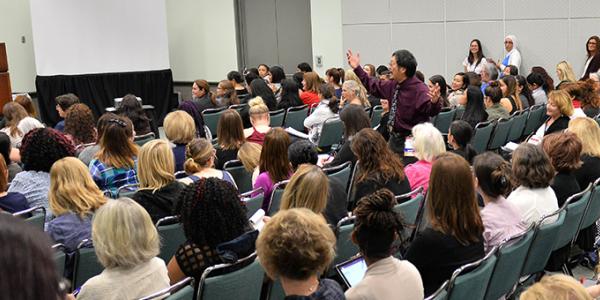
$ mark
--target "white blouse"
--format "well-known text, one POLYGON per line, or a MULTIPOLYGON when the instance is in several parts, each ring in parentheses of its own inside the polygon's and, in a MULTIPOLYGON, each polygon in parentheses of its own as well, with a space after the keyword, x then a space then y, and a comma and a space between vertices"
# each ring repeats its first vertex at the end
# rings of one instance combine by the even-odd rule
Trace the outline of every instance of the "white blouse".
POLYGON ((487 61, 485 57, 483 58, 482 59, 478 65, 476 60, 475 62, 474 60, 473 64, 470 64, 468 60, 468 57, 466 57, 463 62, 462 65, 467 68, 467 72, 474 72, 477 74, 481 74, 481 72, 487 61))

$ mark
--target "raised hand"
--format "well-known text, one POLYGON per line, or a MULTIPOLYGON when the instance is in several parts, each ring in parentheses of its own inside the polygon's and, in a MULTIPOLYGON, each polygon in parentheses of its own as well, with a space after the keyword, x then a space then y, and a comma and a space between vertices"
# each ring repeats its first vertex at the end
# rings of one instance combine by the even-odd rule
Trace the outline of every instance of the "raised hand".
POLYGON ((441 97, 440 87, 438 83, 436 83, 433 88, 430 89, 428 93, 429 97, 431 98, 431 102, 433 103, 437 103, 441 97))
POLYGON ((354 69, 360 65, 360 54, 358 51, 355 55, 350 48, 349 50, 348 48, 347 54, 346 52, 348 64, 350 65, 350 67, 354 69))

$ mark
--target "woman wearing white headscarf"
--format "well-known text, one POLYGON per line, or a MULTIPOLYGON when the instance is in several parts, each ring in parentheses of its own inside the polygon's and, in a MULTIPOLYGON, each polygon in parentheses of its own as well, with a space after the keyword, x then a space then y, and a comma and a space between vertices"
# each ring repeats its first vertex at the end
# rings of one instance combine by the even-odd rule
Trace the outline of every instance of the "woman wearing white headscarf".
POLYGON ((513 35, 507 35, 504 40, 504 44, 507 54, 501 62, 500 61, 496 64, 499 69, 503 70, 509 65, 513 65, 520 69, 521 59, 521 55, 518 49, 518 45, 516 37, 513 35))

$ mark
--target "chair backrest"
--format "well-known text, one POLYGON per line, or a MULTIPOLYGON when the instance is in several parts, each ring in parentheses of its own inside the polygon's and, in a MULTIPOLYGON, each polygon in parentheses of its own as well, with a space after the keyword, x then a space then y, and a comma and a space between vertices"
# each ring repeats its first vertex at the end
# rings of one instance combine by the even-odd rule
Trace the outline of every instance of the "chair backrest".
POLYGON ((273 127, 279 127, 283 126, 285 115, 285 110, 283 109, 278 109, 280 110, 271 111, 269 112, 270 116, 270 126, 273 127))
POLYGON ((583 219, 581 224, 580 229, 586 228, 596 223, 597 220, 600 219, 600 177, 592 184, 591 197, 583 219))
POLYGON ((203 119, 206 126, 209 128, 213 138, 217 137, 217 130, 218 122, 221 116, 227 108, 228 107, 223 107, 221 108, 207 109, 203 111, 202 112, 203 119))
POLYGON ((453 299, 483 299, 489 282, 496 264, 497 259, 495 255, 497 249, 496 247, 491 250, 488 253, 483 259, 463 266, 454 272, 448 284, 448 299, 452 300, 453 299))
POLYGON ((487 150, 487 146, 491 138, 492 133, 494 128, 494 123, 492 120, 487 122, 482 122, 477 124, 475 128, 474 136, 473 136, 471 144, 477 153, 482 153, 487 150))
POLYGON ((517 142, 521 139, 527 120, 527 118, 529 114, 529 110, 525 110, 521 111, 518 111, 513 114, 511 118, 514 120, 507 138, 507 141, 517 142))
POLYGON ((82 286, 88 279, 95 276, 99 274, 103 271, 104 267, 100 264, 98 260, 94 249, 91 244, 90 240, 85 239, 78 245, 77 250, 75 256, 74 271, 73 276, 73 288, 77 288, 82 286))
POLYGON ((262 187, 258 188, 240 195, 241 200, 244 202, 246 208, 247 214, 247 218, 249 218, 261 208, 264 198, 264 192, 262 187))
POLYGON ((284 123, 284 127, 290 127, 301 132, 305 131, 304 130, 304 121, 308 115, 309 108, 308 105, 300 105, 302 106, 290 107, 288 108, 285 117, 284 123))
POLYGON ((321 148, 331 146, 339 143, 342 138, 344 130, 343 123, 339 117, 333 117, 323 122, 321 133, 317 142, 317 146, 321 148))
POLYGON ((589 185, 587 189, 579 193, 570 196, 563 205, 566 210, 566 214, 564 222, 559 231, 557 240, 554 246, 554 251, 570 244, 571 242, 576 236, 584 214, 589 202, 592 188, 589 185))
POLYGON ((216 133, 214 138, 213 139, 213 134, 208 126, 204 125, 203 127, 205 131, 205 137, 208 141, 209 139, 213 145, 217 144, 218 143, 218 139, 216 137, 216 133))
POLYGON ((65 247, 63 244, 59 243, 54 245, 53 244, 52 248, 54 251, 54 259, 57 271, 60 277, 64 276, 66 259, 65 247))
POLYGON ((506 144, 511 127, 514 121, 512 118, 508 119, 501 118, 497 122, 492 136, 488 145, 487 149, 491 150, 495 150, 506 144))
POLYGON ((539 104, 537 105, 531 106, 529 109, 529 113, 525 126, 523 133, 523 136, 527 136, 536 131, 543 121, 540 121, 544 115, 545 111, 545 107, 543 105, 539 104))
POLYGON ((373 128, 380 124, 382 117, 383 112, 383 108, 381 105, 377 105, 372 108, 371 117, 371 127, 373 128))
POLYGON ((184 171, 178 171, 174 173, 175 179, 180 179, 184 178, 188 176, 186 172, 184 171))
POLYGON ((595 116, 594 119, 598 124, 600 127, 600 114, 599 114, 595 116))
POLYGON ((139 184, 137 183, 135 184, 127 184, 122 186, 118 188, 117 195, 117 197, 126 197, 130 198, 136 193, 139 188, 139 184))
POLYGON ((193 278, 187 276, 186 278, 174 284, 167 288, 144 297, 138 300, 166 299, 175 300, 175 299, 182 300, 192 300, 194 293, 194 289, 191 285, 193 278), (167 299, 163 297, 168 296, 167 299))
POLYGON ((536 228, 532 243, 526 257, 525 262, 521 271, 521 276, 526 276, 543 271, 550 256, 551 252, 555 245, 560 228, 563 224, 566 214, 566 210, 562 208, 549 215, 544 217, 536 223, 536 228), (555 222, 549 223, 548 222, 551 218, 556 218, 555 222))
POLYGON ((404 221, 407 226, 403 231, 403 238, 410 238, 412 234, 416 229, 418 216, 420 211, 424 208, 424 202, 423 187, 421 186, 407 194, 396 196, 396 200, 399 204, 394 205, 394 211, 401 213, 404 221))
POLYGON ((286 184, 289 183, 289 180, 285 180, 279 182, 274 185, 270 201, 268 208, 268 216, 272 216, 276 214, 279 210, 284 190, 286 184))
POLYGON ((451 124, 454 119, 456 113, 456 109, 449 109, 444 111, 440 111, 433 121, 433 125, 443 134, 447 134, 449 130, 449 128, 451 124))
POLYGON ((161 239, 161 246, 160 253, 158 256, 166 262, 168 262, 175 253, 178 247, 186 241, 185 232, 184 234, 183 225, 179 221, 179 217, 175 216, 171 216, 162 218, 157 221, 156 226, 159 235, 161 239))
POLYGON ((336 227, 335 233, 337 238, 336 243, 336 256, 334 260, 333 265, 334 266, 338 264, 347 260, 358 253, 359 249, 357 245, 352 242, 351 237, 352 232, 354 228, 355 216, 346 217, 339 221, 336 227))
POLYGON ((148 133, 143 135, 139 135, 134 137, 134 143, 141 147, 146 143, 155 139, 155 135, 154 132, 150 132, 148 133))
POLYGON ((285 293, 281 284, 280 280, 276 280, 271 283, 269 291, 268 299, 271 300, 280 300, 285 298, 285 293))
POLYGON ((46 217, 46 209, 42 206, 36 206, 22 211, 16 212, 12 215, 15 216, 26 216, 30 214, 32 215, 28 217, 24 220, 28 223, 44 231, 44 225, 46 217))
POLYGON ((222 170, 229 172, 234 180, 237 186, 239 191, 242 193, 252 190, 252 173, 247 171, 243 165, 240 160, 230 160, 225 163, 222 170))
POLYGON ((434 293, 424 299, 427 300, 446 300, 448 295, 447 289, 449 281, 447 279, 434 293))
POLYGON ((262 268, 256 259, 256 253, 250 256, 239 260, 234 264, 223 264, 210 267, 205 270, 201 277, 198 289, 197 300, 219 300, 224 299, 251 300, 260 299, 264 273, 262 268), (211 276, 211 273, 222 271, 222 272, 230 268, 234 268, 234 265, 242 265, 250 263, 237 270, 216 276, 211 276))
MULTIPOLYGON (((354 183, 359 170, 359 160, 357 160, 354 165, 349 183, 348 184, 347 195, 348 197, 347 202, 350 202, 351 198, 352 200, 352 195, 354 183)), ((356 204, 355 203, 351 203, 352 206, 356 204)))
POLYGON ((459 106, 455 108, 456 111, 454 116, 454 120, 460 120, 462 117, 465 111, 465 107, 463 106, 459 106))
POLYGON ((335 178, 341 182, 345 190, 346 188, 347 190, 352 171, 352 167, 351 162, 348 161, 338 166, 323 169, 323 171, 328 177, 335 178))
POLYGON ((500 245, 496 254, 498 260, 494 269, 492 276, 488 285, 485 300, 495 300, 499 299, 504 295, 510 293, 515 285, 519 280, 522 268, 533 240, 536 228, 533 224, 524 232, 505 241, 500 245))
POLYGON ((242 104, 237 104, 231 105, 230 104, 229 109, 233 109, 237 111, 237 112, 241 114, 242 110, 245 110, 243 109, 249 105, 246 103, 240 103, 242 104))

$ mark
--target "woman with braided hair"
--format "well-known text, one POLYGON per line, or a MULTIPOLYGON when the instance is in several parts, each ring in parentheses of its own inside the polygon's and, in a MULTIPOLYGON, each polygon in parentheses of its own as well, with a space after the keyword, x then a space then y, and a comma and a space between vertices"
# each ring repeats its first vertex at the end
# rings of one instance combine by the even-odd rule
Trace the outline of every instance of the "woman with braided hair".
POLYGON ((197 283, 204 270, 209 267, 223 262, 215 250, 218 245, 232 240, 240 236, 250 229, 250 225, 247 219, 245 211, 239 199, 239 195, 235 187, 225 181, 213 177, 209 178, 202 178, 186 187, 182 193, 174 213, 179 216, 187 239, 177 250, 168 265, 169 280, 173 284, 187 277, 194 277, 197 283))
POLYGON ((381 189, 360 199, 354 211, 356 218, 352 239, 354 243, 358 245, 368 267, 363 279, 355 286, 346 291, 345 295, 348 300, 361 299, 422 299, 424 295, 423 284, 419 272, 413 264, 407 261, 395 259, 392 255, 394 242, 401 238, 401 233, 403 229, 402 217, 392 209, 396 203, 393 193, 387 189, 381 189))

